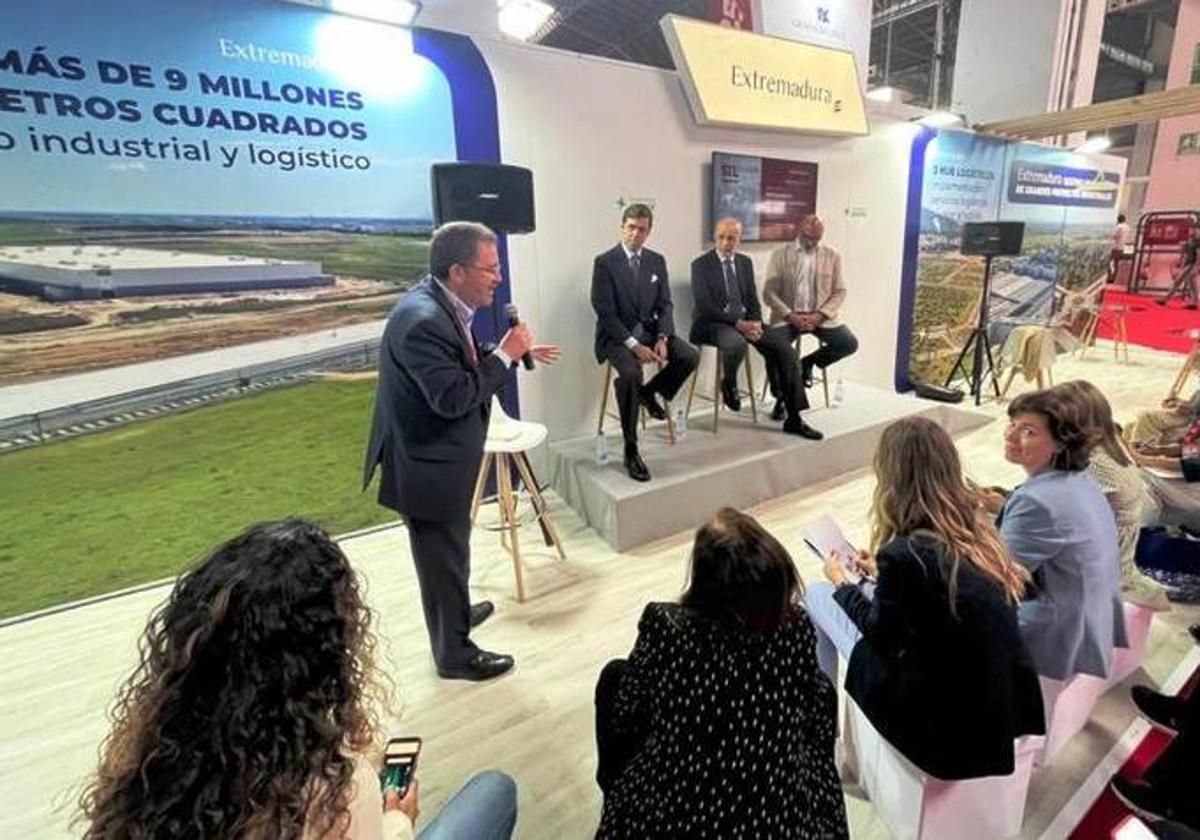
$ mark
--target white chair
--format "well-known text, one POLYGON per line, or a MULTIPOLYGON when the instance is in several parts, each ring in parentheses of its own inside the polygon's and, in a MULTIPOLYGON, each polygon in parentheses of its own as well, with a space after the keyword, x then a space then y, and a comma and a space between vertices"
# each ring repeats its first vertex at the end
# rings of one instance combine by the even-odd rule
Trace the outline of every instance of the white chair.
POLYGON ((1121 682, 1138 669, 1144 660, 1149 633, 1155 611, 1125 601, 1123 605, 1129 648, 1114 648, 1110 671, 1106 684, 1106 690, 1121 682))
POLYGON ((843 754, 847 771, 855 777, 868 796, 877 815, 883 820, 892 836, 900 840, 911 838, 971 838, 977 840, 1012 837, 1020 832, 1034 759, 1042 738, 1021 738, 1014 741, 1015 766, 1013 774, 955 781, 942 780, 927 775, 902 755, 881 736, 852 698, 846 695, 842 735, 843 754))
POLYGON ((1040 766, 1050 763, 1065 744, 1086 726, 1096 703, 1107 688, 1106 679, 1086 674, 1077 674, 1066 680, 1058 680, 1040 676, 1046 727, 1046 736, 1036 763, 1040 766))
POLYGON ((540 445, 548 435, 547 427, 539 423, 516 420, 506 414, 497 398, 493 397, 491 412, 483 458, 478 475, 471 508, 471 522, 475 522, 487 478, 494 466, 500 521, 493 529, 499 531, 501 546, 512 556, 518 601, 525 601, 525 594, 518 531, 522 524, 517 514, 517 498, 513 488, 513 469, 517 472, 527 491, 537 521, 541 527, 546 544, 554 546, 560 559, 566 560, 566 556, 545 500, 525 452, 540 445))

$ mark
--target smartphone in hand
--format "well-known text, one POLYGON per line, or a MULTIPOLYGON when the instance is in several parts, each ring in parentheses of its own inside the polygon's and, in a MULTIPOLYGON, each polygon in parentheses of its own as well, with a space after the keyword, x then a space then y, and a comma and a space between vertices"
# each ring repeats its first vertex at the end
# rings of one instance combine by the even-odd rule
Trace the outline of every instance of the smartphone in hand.
POLYGON ((422 743, 420 738, 412 736, 401 736, 389 739, 384 756, 383 767, 380 773, 381 785, 383 789, 393 788, 397 790, 400 797, 404 796, 415 773, 416 766, 422 743))

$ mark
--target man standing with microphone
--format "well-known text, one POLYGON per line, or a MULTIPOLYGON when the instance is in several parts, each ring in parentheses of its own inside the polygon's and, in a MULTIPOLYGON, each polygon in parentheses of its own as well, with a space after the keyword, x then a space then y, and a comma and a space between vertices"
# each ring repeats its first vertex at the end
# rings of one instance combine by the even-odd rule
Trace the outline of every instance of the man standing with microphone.
POLYGON ((491 615, 494 605, 486 601, 470 605, 468 588, 470 561, 470 504, 482 456, 492 398, 506 383, 508 370, 528 353, 529 359, 551 364, 561 353, 556 345, 535 345, 528 327, 516 318, 515 308, 508 313, 513 324, 494 349, 479 346, 470 328, 477 309, 490 306, 502 278, 495 234, 485 226, 469 222, 451 222, 436 229, 430 243, 430 273, 396 305, 389 316, 381 344, 376 402, 364 469, 364 490, 378 465, 382 465, 379 503, 397 512, 406 521, 434 658, 440 676, 450 679, 487 680, 513 668, 513 657, 480 649, 470 640, 470 630, 491 615))

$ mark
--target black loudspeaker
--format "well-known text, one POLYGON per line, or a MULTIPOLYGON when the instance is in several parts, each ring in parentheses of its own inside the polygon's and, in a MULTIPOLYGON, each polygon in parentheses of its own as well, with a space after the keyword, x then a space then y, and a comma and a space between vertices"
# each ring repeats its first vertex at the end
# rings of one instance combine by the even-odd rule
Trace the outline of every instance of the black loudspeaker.
POLYGON ((996 256, 1015 256, 1020 254, 1023 237, 1024 222, 967 222, 963 226, 960 252, 965 255, 996 256))
POLYGON ((480 163, 441 163, 432 165, 431 172, 434 220, 436 225, 457 221, 471 221, 481 223, 500 234, 533 232, 535 228, 532 176, 531 170, 516 166, 480 163))

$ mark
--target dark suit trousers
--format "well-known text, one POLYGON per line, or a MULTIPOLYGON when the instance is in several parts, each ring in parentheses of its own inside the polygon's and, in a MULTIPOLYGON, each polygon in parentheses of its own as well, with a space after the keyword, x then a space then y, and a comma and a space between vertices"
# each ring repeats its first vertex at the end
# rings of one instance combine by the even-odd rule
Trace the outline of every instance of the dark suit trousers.
POLYGON ((641 739, 615 732, 612 723, 613 712, 621 681, 628 668, 628 661, 624 659, 615 659, 608 662, 601 673, 596 686, 594 695, 597 750, 597 766, 596 781, 602 792, 606 792, 616 780, 641 746, 641 739))
POLYGON ((411 548, 415 563, 428 632, 435 661, 440 670, 456 670, 464 668, 472 656, 479 650, 470 639, 470 606, 468 586, 470 567, 470 520, 464 516, 461 522, 446 522, 406 518, 411 548))
MULTIPOLYGON (((617 374, 614 385, 624 439, 627 445, 636 445, 639 402, 639 390, 642 380, 642 366, 631 350, 622 345, 609 345, 605 351, 605 357, 612 365, 617 374)), ((667 364, 645 384, 647 389, 662 396, 667 400, 672 399, 695 369, 699 358, 698 351, 687 342, 675 336, 670 336, 667 341, 667 364)))
MULTIPOLYGON (((787 333, 781 330, 764 329, 762 337, 752 344, 763 358, 771 392, 782 399, 789 416, 808 408, 807 396, 797 373, 797 354, 787 333)), ((731 389, 736 387, 738 369, 744 360, 747 352, 748 340, 733 327, 723 323, 700 324, 693 332, 693 338, 718 348, 724 365, 724 385, 731 389)))

